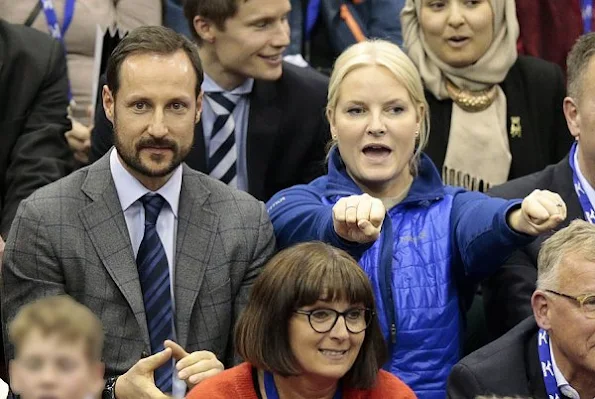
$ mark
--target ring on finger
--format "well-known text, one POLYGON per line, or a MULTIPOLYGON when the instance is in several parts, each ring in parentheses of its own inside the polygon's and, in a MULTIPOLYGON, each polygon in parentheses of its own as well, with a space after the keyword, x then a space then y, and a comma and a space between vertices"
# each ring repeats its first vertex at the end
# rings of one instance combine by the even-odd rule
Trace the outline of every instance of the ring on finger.
POLYGON ((351 206, 348 206, 347 205, 346 210, 352 208, 358 209, 357 208, 357 206, 353 205, 349 205, 351 206))

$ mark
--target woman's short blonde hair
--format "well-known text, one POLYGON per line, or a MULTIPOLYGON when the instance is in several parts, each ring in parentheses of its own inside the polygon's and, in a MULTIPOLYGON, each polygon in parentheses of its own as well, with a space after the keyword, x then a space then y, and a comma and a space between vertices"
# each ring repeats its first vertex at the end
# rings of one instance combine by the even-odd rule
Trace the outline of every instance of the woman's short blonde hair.
MULTIPOLYGON (((383 66, 406 88, 412 101, 417 107, 418 116, 420 120, 419 133, 415 149, 411 162, 412 171, 415 175, 420 156, 428 141, 430 128, 429 107, 424 94, 423 84, 419 73, 415 65, 401 49, 396 45, 384 40, 366 40, 351 46, 342 53, 336 61, 330 79, 326 114, 330 122, 338 102, 341 83, 349 73, 359 68, 367 66, 383 66), (423 107, 423 115, 418 114, 423 107)), ((331 144, 331 148, 336 145, 335 138, 331 144)))

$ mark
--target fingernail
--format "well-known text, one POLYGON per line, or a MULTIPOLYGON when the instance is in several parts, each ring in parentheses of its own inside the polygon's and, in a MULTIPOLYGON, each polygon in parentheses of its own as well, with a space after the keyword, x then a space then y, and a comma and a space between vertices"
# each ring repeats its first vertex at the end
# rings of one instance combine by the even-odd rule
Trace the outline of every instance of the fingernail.
POLYGON ((198 381, 198 377, 197 376, 194 376, 190 377, 189 381, 194 384, 195 383, 198 381))
POLYGON ((186 372, 181 372, 178 374, 178 378, 182 380, 186 378, 187 378, 187 376, 186 372))

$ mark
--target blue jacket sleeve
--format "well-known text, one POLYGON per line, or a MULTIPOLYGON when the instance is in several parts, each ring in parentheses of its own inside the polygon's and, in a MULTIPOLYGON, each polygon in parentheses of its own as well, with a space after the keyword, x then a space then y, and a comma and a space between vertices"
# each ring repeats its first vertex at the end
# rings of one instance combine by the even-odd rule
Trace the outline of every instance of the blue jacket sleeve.
POLYGON ((509 212, 520 207, 521 200, 506 200, 498 198, 492 198, 478 192, 462 192, 455 195, 451 215, 451 232, 454 251, 453 265, 468 278, 475 282, 480 281, 494 272, 517 249, 530 243, 535 237, 515 232, 507 223, 507 216, 509 212))
POLYGON ((297 185, 275 194, 267 203, 267 208, 275 233, 278 248, 282 249, 298 243, 317 240, 324 242, 346 251, 357 259, 373 244, 359 244, 346 241, 337 235, 333 227, 332 212, 332 204, 325 204, 317 190, 311 185, 297 185))

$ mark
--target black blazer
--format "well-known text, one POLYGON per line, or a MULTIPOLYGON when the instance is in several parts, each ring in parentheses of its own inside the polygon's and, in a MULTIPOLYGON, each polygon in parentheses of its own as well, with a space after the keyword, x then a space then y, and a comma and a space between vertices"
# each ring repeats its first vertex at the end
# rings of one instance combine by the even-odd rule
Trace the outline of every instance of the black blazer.
POLYGON ((447 398, 458 399, 473 399, 479 395, 518 396, 536 399, 547 399, 537 348, 537 335, 539 329, 532 315, 504 336, 467 356, 457 363, 452 370, 447 383, 447 398))
MULTIPOLYGON (((562 72, 558 66, 546 61, 528 56, 519 56, 504 80, 500 85, 507 97, 507 127, 510 150, 512 157, 511 167, 508 178, 512 179, 542 170, 545 166, 558 162, 565 155, 572 141, 563 112, 563 101, 566 91, 562 72), (519 115, 522 129, 522 134, 520 138, 510 136, 511 117, 519 115)), ((452 108, 452 99, 438 100, 433 94, 426 92, 430 110, 431 126, 429 142, 425 150, 440 171, 443 166, 449 137, 452 108)))
POLYGON ((64 135, 72 127, 67 115, 68 91, 67 68, 63 49, 59 43, 47 34, 28 27, 10 24, 0 19, 0 231, 1 237, 6 238, 20 202, 38 188, 69 174, 73 163, 73 158, 64 135))
MULTIPOLYGON (((325 145, 330 139, 329 127, 324 115, 328 82, 328 78, 310 68, 301 68, 284 62, 282 77, 276 81, 255 80, 251 95, 248 121, 247 144, 248 192, 258 199, 265 201, 280 190, 298 184, 304 184, 325 173, 325 145)), ((99 100, 95 115, 95 125, 91 141, 91 161, 95 161, 108 151, 113 144, 112 127, 106 116, 99 100)), ((207 173, 205 142, 201 122, 196 126, 194 146, 185 161, 191 168, 207 173)))
MULTIPOLYGON (((533 314, 531 308, 530 299, 536 285, 537 275, 537 258, 541 245, 553 232, 542 235, 521 250, 515 251, 502 267, 492 276, 483 283, 484 304, 488 328, 493 338, 499 337, 522 320, 533 314)), ((572 171, 569 164, 568 155, 557 164, 549 166, 542 171, 514 180, 493 188, 488 194, 508 199, 525 197, 535 189, 545 189, 558 193, 566 203, 567 209, 567 219, 557 227, 556 231, 567 226, 573 220, 579 218, 584 219, 583 212, 573 186, 572 171)))

